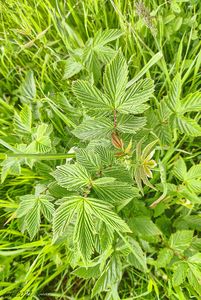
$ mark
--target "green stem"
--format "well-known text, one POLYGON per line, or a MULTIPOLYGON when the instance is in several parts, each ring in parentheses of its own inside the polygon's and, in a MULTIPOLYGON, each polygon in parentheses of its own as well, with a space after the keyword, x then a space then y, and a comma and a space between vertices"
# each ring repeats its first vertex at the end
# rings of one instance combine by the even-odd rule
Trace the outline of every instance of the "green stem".
POLYGON ((4 159, 8 157, 19 158, 24 158, 40 160, 56 160, 60 159, 73 158, 75 157, 75 153, 71 153, 63 154, 60 153, 56 154, 30 154, 24 153, 0 153, 0 159, 4 159))

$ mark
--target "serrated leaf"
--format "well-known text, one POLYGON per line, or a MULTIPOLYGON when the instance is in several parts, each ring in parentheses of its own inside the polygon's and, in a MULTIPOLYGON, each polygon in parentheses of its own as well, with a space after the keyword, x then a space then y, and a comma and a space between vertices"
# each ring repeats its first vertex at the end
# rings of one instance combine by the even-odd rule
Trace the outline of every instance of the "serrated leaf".
POLYGON ((103 170, 103 174, 105 177, 109 177, 116 178, 116 179, 126 183, 133 184, 133 180, 131 175, 127 168, 123 165, 122 165, 118 164, 120 165, 115 165, 107 168, 103 170))
POLYGON ((167 248, 164 248, 160 250, 158 256, 156 263, 158 268, 165 268, 170 262, 174 255, 174 254, 172 250, 167 248))
POLYGON ((112 166, 114 163, 114 153, 109 149, 103 146, 96 146, 94 150, 99 156, 101 160, 102 165, 105 166, 112 166))
POLYGON ((101 249, 104 251, 109 248, 111 247, 114 237, 114 230, 110 227, 105 224, 106 223, 101 223, 99 233, 99 237, 101 249))
POLYGON ((173 139, 172 137, 172 133, 170 129, 170 126, 166 124, 158 124, 154 129, 154 131, 160 140, 163 146, 164 145, 168 145, 172 144, 173 139))
POLYGON ((100 171, 102 166, 100 157, 95 151, 79 148, 76 152, 76 156, 77 162, 81 164, 83 166, 90 172, 95 172, 100 171))
POLYGON ((91 296, 93 297, 98 294, 104 291, 108 290, 108 288, 112 288, 113 285, 119 281, 120 281, 122 274, 122 270, 120 258, 113 256, 112 257, 101 275, 96 282, 92 290, 92 294, 91 296))
POLYGON ((96 34, 93 40, 93 44, 95 48, 98 47, 98 48, 105 45, 110 42, 114 40, 115 40, 120 37, 123 33, 121 30, 115 29, 107 29, 103 31, 99 30, 96 34))
MULTIPOLYGON (((93 182, 93 189, 99 198, 112 203, 115 205, 119 204, 123 204, 125 201, 133 198, 139 196, 138 190, 127 184, 127 183, 116 181, 107 180, 103 181, 105 177, 98 179, 93 182)), ((107 178, 111 180, 111 177, 107 178)))
POLYGON ((138 117, 131 115, 121 115, 121 116, 117 118, 117 129, 122 132, 125 133, 130 133, 134 134, 135 133, 141 129, 146 125, 146 118, 144 117, 138 117))
POLYGON ((180 101, 181 89, 182 83, 181 78, 179 74, 177 74, 173 80, 171 86, 170 91, 168 97, 168 101, 166 102, 168 106, 171 110, 171 111, 176 112, 180 109, 180 101))
POLYGON ((59 185, 71 191, 80 189, 90 184, 91 180, 90 176, 87 171, 83 166, 78 163, 74 163, 76 164, 67 164, 60 166, 58 166, 56 170, 52 173, 53 177, 55 178, 59 185))
POLYGON ((174 271, 172 279, 173 286, 178 286, 180 285, 185 281, 188 271, 189 268, 187 263, 181 262, 179 263, 178 263, 174 271))
POLYGON ((85 107, 89 109, 90 110, 111 111, 112 111, 112 105, 109 100, 105 97, 105 95, 101 93, 101 91, 94 86, 93 86, 88 82, 83 80, 79 80, 75 82, 74 82, 72 87, 73 91, 77 98, 83 105, 85 107))
POLYGON ((15 120, 14 120, 16 128, 21 131, 31 133, 32 119, 32 114, 30 106, 26 105, 24 105, 19 114, 17 113, 15 113, 15 120))
POLYGON ((201 273, 198 268, 198 267, 195 266, 191 264, 189 266, 190 268, 188 272, 187 276, 189 283, 194 289, 198 294, 199 295, 201 295, 201 273))
POLYGON ((36 96, 36 88, 35 83, 33 70, 32 72, 31 70, 27 72, 26 76, 19 89, 20 93, 20 97, 22 101, 22 102, 27 103, 29 104, 31 100, 33 100, 36 96))
POLYGON ((16 217, 19 218, 20 218, 24 216, 28 213, 28 211, 32 209, 34 205, 35 199, 36 198, 35 195, 29 194, 31 195, 25 195, 20 197, 20 199, 21 201, 19 206, 16 212, 16 217))
POLYGON ((40 226, 41 214, 42 213, 45 218, 50 222, 54 213, 54 205, 49 201, 53 201, 53 197, 45 195, 40 195, 38 196, 30 194, 29 195, 25 195, 20 197, 20 203, 18 208, 16 212, 16 217, 18 218, 22 218, 23 224, 24 222, 24 228, 27 230, 29 234, 31 239, 33 239, 35 235, 36 235, 38 231, 40 226))
POLYGON ((104 77, 103 76, 104 88, 105 92, 107 95, 111 100, 114 107, 118 107, 118 104, 121 103, 121 98, 123 95, 126 89, 126 85, 128 80, 128 69, 126 61, 121 51, 119 51, 112 61, 106 66, 104 77))
POLYGON ((94 215, 105 223, 109 226, 111 226, 115 231, 119 232, 131 232, 130 228, 128 226, 123 219, 122 219, 114 212, 109 208, 108 204, 105 203, 105 201, 97 199, 92 198, 88 198, 90 204, 91 210, 94 215))
POLYGON ((176 162, 174 165, 174 167, 173 172, 176 177, 180 180, 182 181, 186 180, 187 176, 187 170, 186 165, 183 158, 181 156, 176 162))
POLYGON ((100 200, 92 198, 86 198, 79 196, 75 196, 67 199, 60 206, 56 211, 53 221, 53 243, 61 236, 65 233, 70 222, 76 213, 76 220, 74 232, 73 241, 77 244, 83 258, 85 262, 89 261, 94 248, 94 239, 95 231, 94 222, 98 220, 103 222, 112 229, 118 232, 130 232, 129 228, 126 224, 117 214, 113 212, 110 206, 104 204, 104 202, 100 200))
POLYGON ((171 111, 167 104, 168 98, 169 97, 164 97, 160 102, 158 111, 159 113, 159 117, 161 122, 167 122, 167 120, 169 117, 171 113, 171 111))
POLYGON ((27 146, 26 151, 28 153, 33 153, 37 152, 41 153, 45 153, 50 151, 52 147, 50 136, 50 135, 52 131, 52 126, 48 125, 49 124, 42 123, 36 128, 35 129, 32 135, 32 139, 33 139, 32 143, 27 146))
POLYGON ((95 48, 95 50, 100 61, 101 61, 105 64, 109 63, 114 56, 116 55, 117 51, 108 46, 98 46, 98 48, 95 48))
POLYGON ((34 205, 28 213, 26 214, 25 219, 26 228, 29 234, 31 239, 35 238, 34 237, 37 233, 39 229, 40 225, 40 203, 39 201, 35 201, 34 205))
POLYGON ((1 183, 3 183, 9 174, 10 175, 20 175, 21 171, 21 166, 20 161, 19 159, 10 157, 10 158, 5 159, 1 164, 2 167, 1 172, 1 183))
POLYGON ((197 92, 189 94, 184 98, 186 99, 181 100, 181 109, 182 113, 191 112, 199 112, 201 109, 201 92, 197 91, 197 92))
POLYGON ((197 215, 188 215, 182 218, 182 219, 189 228, 192 229, 196 230, 201 231, 201 215, 199 214, 197 215))
POLYGON ((79 198, 77 197, 72 197, 72 200, 66 199, 66 201, 62 203, 56 211, 54 215, 53 222, 53 244, 57 239, 58 237, 62 236, 65 231, 66 231, 69 224, 71 220, 76 212, 79 198))
POLYGON ((191 179, 201 178, 201 164, 197 164, 199 165, 195 165, 190 168, 187 174, 187 179, 190 180, 188 179, 192 180, 191 179))
POLYGON ((160 235, 161 233, 161 232, 158 228, 152 221, 152 220, 147 217, 143 217, 139 216, 141 217, 133 217, 129 224, 134 234, 139 234, 143 236, 153 236, 160 235))
POLYGON ((77 216, 77 220, 75 225, 74 234, 74 241, 78 244, 78 248, 80 251, 84 260, 84 261, 88 262, 90 259, 93 252, 94 244, 94 231, 95 231, 93 222, 91 212, 88 205, 86 204, 84 200, 83 199, 82 205, 80 205, 77 216))
POLYGON ((101 76, 101 67, 100 59, 98 53, 94 50, 96 49, 90 48, 86 49, 85 47, 84 55, 86 50, 87 51, 88 49, 87 60, 86 62, 85 60, 85 64, 87 69, 92 76, 93 74, 92 80, 93 78, 94 83, 97 83, 99 80, 101 76))
POLYGON ((134 251, 133 252, 129 254, 128 259, 129 263, 135 267, 137 269, 143 272, 146 272, 147 270, 146 257, 141 248, 138 242, 134 240, 132 240, 132 247, 134 251))
POLYGON ((169 241, 169 246, 176 251, 183 251, 187 249, 190 245, 192 241, 193 237, 193 231, 187 230, 180 230, 182 231, 178 231, 175 233, 171 234, 169 241))
POLYGON ((85 120, 78 126, 72 132, 75 136, 79 138, 79 139, 88 140, 103 138, 108 137, 109 134, 111 134, 114 125, 110 119, 101 117, 103 118, 95 119, 89 119, 85 120))
POLYGON ((64 70, 63 78, 61 79, 65 80, 70 78, 77 74, 81 71, 83 67, 81 63, 77 61, 73 58, 69 57, 71 58, 69 58, 65 61, 64 70))
POLYGON ((77 276, 81 278, 88 279, 96 277, 100 274, 100 266, 99 264, 95 264, 97 265, 86 267, 80 267, 73 271, 72 273, 77 276))
POLYGON ((40 198, 40 205, 41 211, 45 218, 50 222, 52 221, 52 218, 55 210, 54 209, 54 204, 50 202, 53 200, 53 197, 44 195, 45 196, 41 195, 40 198))
POLYGON ((136 83, 126 91, 125 96, 121 98, 118 104, 117 109, 119 111, 123 113, 129 114, 131 113, 135 114, 139 114, 145 111, 149 106, 145 104, 144 103, 148 101, 154 91, 154 87, 153 82, 151 79, 143 79, 145 80, 141 80, 136 83))
POLYGON ((192 256, 188 258, 188 262, 199 266, 201 267, 201 253, 197 253, 192 256))
POLYGON ((200 136, 201 134, 201 128, 195 120, 182 116, 175 118, 176 125, 180 133, 183 133, 192 136, 200 136))
POLYGON ((195 193, 200 194, 201 192, 201 180, 190 179, 192 180, 188 180, 186 184, 189 190, 195 193))

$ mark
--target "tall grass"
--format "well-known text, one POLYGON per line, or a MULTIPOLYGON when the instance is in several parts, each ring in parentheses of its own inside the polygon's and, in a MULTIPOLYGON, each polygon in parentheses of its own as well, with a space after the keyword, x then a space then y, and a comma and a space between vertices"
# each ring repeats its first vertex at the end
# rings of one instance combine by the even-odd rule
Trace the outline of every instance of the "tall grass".
MULTIPOLYGON (((96 0, 81 1, 71 0, 0 0, 0 139, 5 142, 0 144, 1 159, 6 151, 5 143, 13 145, 19 142, 13 121, 14 112, 19 112, 23 102, 20 98, 20 88, 29 70, 33 70, 37 92, 31 105, 35 120, 50 123, 56 133, 54 143, 62 154, 78 143, 76 138, 68 132, 77 125, 83 114, 75 104, 73 112, 59 97, 62 93, 69 101, 70 105, 74 106, 71 88, 72 79, 64 79, 66 59, 78 48, 84 48, 88 39, 93 38, 99 29, 121 29, 124 34, 112 45, 116 49, 121 49, 129 64, 130 79, 137 75, 158 51, 163 55, 154 65, 144 70, 146 77, 154 79, 155 85, 155 96, 151 101, 152 108, 158 109, 161 100, 170 88, 173 78, 178 72, 181 76, 183 96, 201 90, 201 43, 200 39, 201 27, 201 3, 195 0, 183 1, 162 1, 96 0)), ((58 157, 55 151, 55 158, 47 163, 42 156, 33 169, 23 165, 20 175, 8 177, 0 187, 0 228, 0 299, 91 299, 91 292, 95 281, 91 279, 80 279, 73 272, 69 264, 71 254, 66 247, 52 243, 51 225, 43 220, 40 232, 34 241, 30 241, 28 235, 20 232, 20 227, 14 215, 19 203, 19 197, 33 192, 35 184, 47 183, 50 170, 65 162, 65 157, 58 157)), ((199 299, 195 291, 191 288, 189 294, 179 287, 173 290, 169 280, 169 271, 160 270, 158 274, 152 273, 143 273, 131 267, 125 268, 125 273, 119 287, 121 299, 182 299, 187 299, 188 295, 195 299, 199 299)), ((173 164, 180 154, 184 154, 187 166, 200 163, 200 137, 194 138, 185 136, 180 139, 174 132, 174 142, 169 149, 166 144, 163 159, 170 182, 173 177, 171 172, 173 164)), ((172 223, 184 207, 177 206, 174 215, 169 217, 172 223)), ((160 172, 154 176, 153 184, 158 183, 160 176, 160 172)), ((193 112, 193 118, 199 122, 201 114, 193 112)), ((106 299, 104 294, 93 297, 95 299, 106 299)), ((200 251, 200 238, 197 244, 200 251)), ((150 196, 147 203, 152 204, 150 196)))

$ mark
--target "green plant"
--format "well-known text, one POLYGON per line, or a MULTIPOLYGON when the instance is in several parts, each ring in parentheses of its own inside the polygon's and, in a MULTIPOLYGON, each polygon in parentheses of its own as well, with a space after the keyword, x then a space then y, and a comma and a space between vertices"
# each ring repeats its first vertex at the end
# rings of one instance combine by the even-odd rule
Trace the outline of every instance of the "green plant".
POLYGON ((0 75, 2 79, 0 86, 0 150, 1 166, 0 207, 1 212, 0 249, 1 290, 0 295, 4 299, 126 299, 199 299, 201 293, 200 286, 201 274, 200 259, 200 192, 201 188, 200 153, 200 110, 201 106, 200 87, 200 43, 198 38, 200 13, 199 3, 195 1, 176 1, 160 3, 156 0, 133 3, 129 1, 56 1, 46 0, 42 1, 8 1, 0 3, 2 43, 0 75))

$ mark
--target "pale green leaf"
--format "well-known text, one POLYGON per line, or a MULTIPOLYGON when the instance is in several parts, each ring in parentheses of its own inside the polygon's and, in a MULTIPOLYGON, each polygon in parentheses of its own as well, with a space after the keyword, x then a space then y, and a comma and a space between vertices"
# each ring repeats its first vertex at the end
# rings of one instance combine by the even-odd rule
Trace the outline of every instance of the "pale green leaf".
POLYGON ((201 178, 201 164, 197 164, 199 165, 195 165, 190 168, 187 174, 188 181, 190 179, 194 179, 201 178))
POLYGON ((93 79, 94 83, 97 83, 99 80, 101 76, 101 65, 99 56, 97 52, 93 48, 89 47, 88 49, 86 48, 85 47, 84 55, 87 55, 87 60, 85 62, 86 68, 91 75, 92 79, 93 79), (85 52, 89 51, 88 52, 88 53, 85 52))
POLYGON ((55 210, 54 209, 54 205, 51 201, 53 200, 53 197, 45 195, 42 195, 39 197, 40 201, 40 205, 41 211, 45 218, 50 222, 52 221, 52 218, 55 210))
POLYGON ((108 46, 98 46, 95 50, 97 54, 99 60, 103 62, 105 64, 109 63, 114 56, 116 55, 117 51, 108 46))
POLYGON ((160 235, 161 233, 161 232, 158 228, 152 221, 152 220, 145 216, 144 217, 138 216, 140 217, 133 217, 129 224, 134 234, 139 234, 143 236, 153 236, 160 235))
POLYGON ((36 88, 35 83, 33 70, 32 72, 31 70, 27 72, 26 76, 19 89, 20 95, 20 99, 21 97, 22 102, 27 103, 29 104, 31 100, 33 100, 36 96, 36 88))
POLYGON ((147 270, 146 257, 141 248, 138 242, 134 240, 132 240, 132 244, 133 252, 129 254, 128 259, 129 263, 135 267, 137 269, 143 272, 146 272, 147 270))
POLYGON ((10 175, 20 175, 21 171, 21 169, 20 160, 17 158, 13 158, 12 157, 5 159, 1 164, 2 167, 1 172, 1 183, 3 183, 9 174, 10 175))
POLYGON ((77 74, 81 71, 83 67, 81 63, 77 61, 73 58, 69 57, 71 58, 69 58, 65 61, 64 70, 63 78, 61 79, 65 80, 70 78, 77 74))
POLYGON ((32 209, 35 203, 35 199, 36 199, 35 195, 29 194, 31 195, 25 195, 20 197, 20 203, 18 209, 17 208, 16 214, 17 218, 20 218, 26 215, 29 211, 30 210, 32 209))
POLYGON ((182 113, 191 112, 196 111, 194 112, 199 112, 201 109, 201 92, 197 91, 197 92, 189 94, 181 101, 181 111, 182 113))
POLYGON ((78 163, 74 163, 76 164, 67 164, 60 166, 58 166, 56 170, 52 173, 53 177, 55 178, 59 185, 72 191, 75 190, 82 188, 90 184, 91 180, 90 176, 87 171, 83 166, 78 163))
POLYGON ((74 236, 74 241, 78 244, 78 248, 80 251, 84 260, 84 261, 88 262, 90 259, 93 252, 94 242, 94 231, 95 231, 91 213, 91 211, 89 211, 89 207, 85 202, 85 200, 83 200, 80 206, 77 216, 77 220, 75 225, 74 236))
POLYGON ((110 227, 105 224, 106 223, 101 222, 100 226, 99 235, 100 245, 102 250, 105 251, 105 250, 110 248, 113 242, 114 236, 114 230, 110 227))
POLYGON ((173 172, 176 177, 180 180, 182 181, 186 180, 187 176, 187 170, 185 162, 183 158, 181 156, 176 162, 174 165, 174 167, 173 172))
POLYGON ((156 263, 158 268, 165 268, 170 262, 174 255, 174 253, 171 249, 165 248, 164 248, 160 250, 158 256, 156 263))
POLYGON ((123 33, 121 30, 117 29, 107 29, 103 31, 100 30, 96 33, 94 38, 93 40, 93 44, 95 48, 106 45, 108 43, 114 40, 115 40, 120 37, 123 33))
POLYGON ((176 125, 180 133, 183 133, 192 136, 200 136, 201 134, 201 128, 195 120, 193 119, 188 118, 183 116, 180 116, 175 118, 176 125))
POLYGON ((154 153, 153 149, 154 147, 158 142, 158 140, 155 140, 146 145, 142 152, 142 155, 141 156, 143 160, 147 159, 149 160, 153 157, 154 153))
POLYGON ((119 164, 120 165, 115 165, 107 168, 103 170, 103 174, 105 177, 109 177, 116 178, 117 180, 131 184, 133 184, 133 180, 131 175, 127 168, 123 165, 119 164))
POLYGON ((113 126, 114 127, 113 123, 110 119, 101 117, 103 118, 95 119, 89 119, 85 120, 78 126, 72 132, 75 136, 79 138, 79 139, 88 140, 103 138, 108 137, 109 133, 110 135, 113 130, 113 126))
POLYGON ((170 91, 168 97, 168 101, 166 102, 169 107, 172 110, 170 111, 176 112, 180 110, 180 99, 182 83, 181 78, 179 74, 177 74, 173 80, 171 86, 170 91))
POLYGON ((95 264, 95 265, 87 267, 79 267, 75 270, 72 273, 81 278, 88 279, 96 277, 100 274, 100 266, 99 264, 95 264))
POLYGON ((147 102, 152 95, 154 91, 154 88, 153 81, 149 79, 145 79, 139 81, 133 85, 133 86, 126 90, 125 96, 120 99, 119 104, 116 108, 117 108, 117 110, 123 113, 129 114, 131 113, 135 114, 139 114, 145 111, 149 106, 143 103, 147 102))
POLYGON ((195 266, 191 264, 189 266, 190 268, 188 272, 187 276, 189 283, 194 289, 198 294, 199 295, 201 295, 201 273, 198 268, 198 267, 195 266))
POLYGON ((37 233, 39 229, 40 225, 40 202, 37 200, 36 200, 33 207, 32 207, 26 215, 25 218, 25 227, 27 230, 29 234, 31 239, 35 238, 34 237, 37 233))
POLYGON ((15 118, 14 120, 16 128, 20 131, 25 132, 31 133, 32 119, 32 114, 31 109, 29 105, 24 105, 19 114, 17 113, 15 113, 15 118))
POLYGON ((183 251, 187 249, 190 245, 192 241, 193 237, 193 231, 187 230, 180 230, 182 231, 178 231, 175 233, 171 234, 169 241, 169 246, 176 251, 183 251))
POLYGON ((172 280, 173 286, 177 286, 181 285, 185 281, 188 271, 189 268, 187 263, 183 262, 179 262, 176 266, 176 267, 173 274, 172 280))
POLYGON ((169 109, 167 102, 168 101, 168 97, 167 96, 163 98, 160 102, 158 111, 159 113, 159 117, 162 122, 167 122, 167 120, 169 117, 171 113, 170 107, 169 109))
POLYGON ((112 166, 114 163, 114 153, 109 149, 103 146, 96 146, 94 150, 99 156, 101 160, 102 165, 105 166, 112 166))
POLYGON ((94 86, 93 86, 88 82, 83 80, 79 80, 75 82, 74 82, 72 87, 73 91, 77 98, 83 105, 85 107, 89 109, 90 110, 95 110, 108 111, 112 110, 112 105, 109 100, 105 97, 105 95, 101 93, 101 91, 94 86))
POLYGON ((66 201, 62 203, 56 211, 54 215, 53 222, 53 242, 55 242, 56 241, 58 237, 62 236, 67 229, 67 228, 77 209, 78 204, 79 202, 79 198, 77 197, 72 197, 71 200, 67 199, 65 199, 66 201))
POLYGON ((122 275, 122 271, 121 262, 119 258, 114 256, 113 255, 109 262, 105 268, 103 272, 96 282, 92 290, 92 294, 91 296, 93 297, 98 294, 99 294, 103 291, 105 291, 109 289, 110 288, 121 279, 122 275))
POLYGON ((200 194, 201 192, 201 180, 189 179, 191 180, 188 180, 186 184, 189 190, 198 194, 200 194))
POLYGON ((121 103, 121 99, 126 89, 126 86, 128 78, 128 69, 126 61, 121 51, 119 51, 112 61, 106 66, 104 77, 103 76, 104 88, 105 92, 107 95, 111 100, 114 107, 118 107, 119 103, 121 103))
POLYGON ((81 149, 81 148, 76 151, 76 158, 78 163, 79 163, 83 166, 90 172, 97 172, 101 170, 102 165, 100 157, 95 151, 85 149, 81 149))
POLYGON ((101 220, 109 226, 111 226, 115 231, 120 232, 118 231, 125 232, 131 232, 131 231, 128 226, 123 219, 120 218, 116 213, 112 211, 106 202, 102 200, 92 198, 88 198, 88 202, 90 205, 92 213, 99 219, 101 220))
POLYGON ((163 146, 164 145, 168 145, 172 144, 173 139, 171 130, 169 124, 158 124, 157 127, 154 128, 154 131, 160 140, 163 146))
POLYGON ((108 180, 104 180, 105 177, 102 178, 98 179, 93 182, 93 189, 99 198, 112 203, 115 205, 119 204, 123 204, 126 200, 130 199, 130 200, 135 197, 139 196, 138 190, 135 188, 126 183, 117 181, 111 181, 112 177, 106 178, 108 180))
POLYGON ((188 262, 194 264, 195 265, 199 265, 197 266, 201 267, 201 253, 197 253, 192 256, 188 258, 188 262))
POLYGON ((54 211, 54 205, 49 201, 53 201, 53 197, 45 195, 40 195, 40 193, 37 197, 36 195, 29 194, 20 197, 20 203, 18 208, 16 212, 16 217, 18 218, 22 218, 22 220, 24 227, 28 232, 31 238, 31 239, 35 236, 39 229, 40 225, 41 213, 43 214, 46 219, 50 222, 52 218, 54 211))
POLYGON ((138 117, 131 115, 121 115, 121 116, 117 118, 117 129, 122 132, 125 133, 130 133, 134 134, 135 133, 141 129, 146 125, 146 118, 144 117, 138 117))

